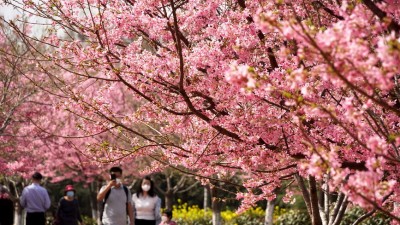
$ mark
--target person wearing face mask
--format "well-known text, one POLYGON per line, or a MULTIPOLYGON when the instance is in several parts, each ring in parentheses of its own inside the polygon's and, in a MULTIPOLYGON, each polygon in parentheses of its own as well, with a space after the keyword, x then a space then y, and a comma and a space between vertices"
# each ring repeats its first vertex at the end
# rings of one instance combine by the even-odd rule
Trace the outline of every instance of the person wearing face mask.
POLYGON ((127 187, 122 184, 122 169, 119 167, 112 167, 109 172, 110 172, 110 177, 111 179, 108 184, 102 187, 99 192, 97 196, 97 200, 103 203, 103 210, 100 214, 101 221, 103 225, 125 225, 130 221, 130 225, 134 225, 133 218, 133 214, 131 198, 131 194, 127 187), (129 221, 127 220, 129 216, 129 221))
POLYGON ((161 220, 163 221, 159 224, 162 225, 177 225, 176 222, 172 221, 172 211, 168 210, 167 210, 163 212, 161 220))
POLYGON ((150 177, 145 177, 140 184, 138 188, 136 193, 132 197, 133 206, 135 217, 135 225, 159 225, 161 221, 161 216, 160 212, 161 206, 161 199, 155 194, 154 189, 154 184, 150 177))
POLYGON ((82 224, 82 220, 80 212, 78 200, 75 197, 75 190, 73 186, 74 185, 66 185, 64 192, 65 196, 61 198, 58 204, 58 207, 55 221, 56 220, 55 224, 64 225, 75 225, 82 224))

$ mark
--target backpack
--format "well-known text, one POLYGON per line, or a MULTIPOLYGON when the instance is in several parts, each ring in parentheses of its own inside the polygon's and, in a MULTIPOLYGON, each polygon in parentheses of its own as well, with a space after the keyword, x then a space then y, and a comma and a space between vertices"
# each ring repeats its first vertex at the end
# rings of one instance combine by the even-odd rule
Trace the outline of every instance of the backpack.
MULTIPOLYGON (((99 212, 100 214, 100 220, 102 223, 102 220, 104 212, 106 202, 110 194, 111 190, 111 189, 106 193, 105 197, 102 202, 102 205, 99 212)), ((123 185, 122 186, 126 195, 126 209, 127 215, 129 215, 128 212, 128 201, 129 203, 128 195, 129 197, 128 191, 129 191, 127 187, 123 185)))

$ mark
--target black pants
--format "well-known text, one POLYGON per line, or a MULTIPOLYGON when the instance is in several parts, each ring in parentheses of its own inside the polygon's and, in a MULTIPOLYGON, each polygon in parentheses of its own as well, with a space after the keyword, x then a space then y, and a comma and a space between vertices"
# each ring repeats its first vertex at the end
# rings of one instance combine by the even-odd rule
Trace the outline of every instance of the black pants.
POLYGON ((155 225, 156 223, 156 221, 154 220, 147 220, 139 219, 135 219, 135 225, 155 225))
POLYGON ((45 217, 45 213, 43 212, 39 212, 29 213, 28 211, 26 218, 26 225, 45 225, 46 221, 45 217))

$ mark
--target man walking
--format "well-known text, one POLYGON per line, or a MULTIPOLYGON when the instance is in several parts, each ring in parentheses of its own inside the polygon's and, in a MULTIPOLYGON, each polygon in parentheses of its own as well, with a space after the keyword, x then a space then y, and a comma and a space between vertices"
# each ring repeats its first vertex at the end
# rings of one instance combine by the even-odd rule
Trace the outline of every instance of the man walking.
POLYGON ((99 192, 97 196, 97 200, 103 202, 103 210, 104 210, 100 216, 102 219, 102 225, 127 225, 127 217, 129 217, 130 224, 133 225, 134 223, 132 206, 131 201, 131 194, 127 187, 122 185, 122 169, 119 167, 112 167, 110 170, 110 175, 111 179, 108 184, 102 187, 99 192))
POLYGON ((46 210, 50 207, 51 202, 50 201, 49 195, 46 189, 39 185, 43 177, 39 172, 35 172, 32 176, 32 184, 24 188, 21 196, 20 203, 27 213, 26 216, 26 225, 45 225, 46 221, 45 214, 46 210))

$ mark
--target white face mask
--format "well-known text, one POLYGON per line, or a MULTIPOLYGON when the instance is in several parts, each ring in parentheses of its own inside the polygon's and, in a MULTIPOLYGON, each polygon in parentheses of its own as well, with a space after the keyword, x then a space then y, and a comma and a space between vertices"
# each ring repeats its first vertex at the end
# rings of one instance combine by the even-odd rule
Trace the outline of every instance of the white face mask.
POLYGON ((146 185, 143 185, 141 186, 143 191, 144 191, 148 192, 150 189, 150 185, 144 184, 146 185))
POLYGON ((166 216, 162 216, 162 218, 161 218, 163 222, 167 222, 168 221, 168 217, 166 216))
POLYGON ((74 191, 69 191, 65 194, 69 197, 74 197, 74 191))
POLYGON ((116 178, 116 182, 117 184, 121 184, 122 182, 120 178, 116 178))

